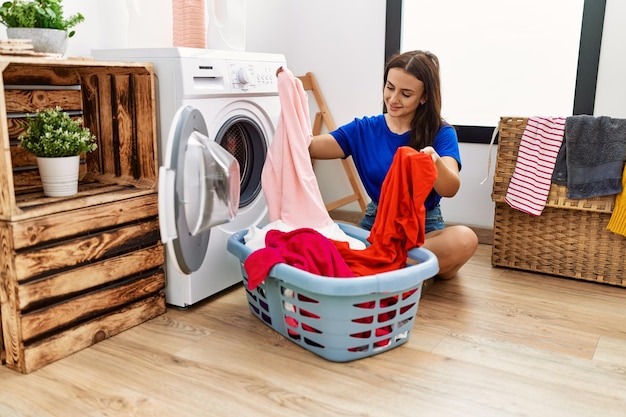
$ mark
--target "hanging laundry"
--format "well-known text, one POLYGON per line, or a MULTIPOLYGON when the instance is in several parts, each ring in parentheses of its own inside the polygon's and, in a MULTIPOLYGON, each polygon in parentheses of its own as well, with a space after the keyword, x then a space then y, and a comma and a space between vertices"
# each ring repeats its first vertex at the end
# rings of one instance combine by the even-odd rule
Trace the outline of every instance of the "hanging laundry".
POLYGON ((520 142, 516 164, 504 199, 511 207, 535 216, 539 216, 545 207, 552 181, 552 176, 555 166, 557 157, 563 141, 565 126, 565 117, 530 117, 528 121, 520 142))
POLYGON ((582 199, 617 194, 622 191, 622 172, 626 158, 626 119, 618 119, 605 116, 596 117, 587 115, 566 117, 564 140, 553 174, 553 181, 558 184, 567 186, 567 197, 571 199, 582 199))
POLYGON ((311 139, 311 128, 307 94, 300 80, 292 74, 289 69, 284 68, 278 75, 278 88, 281 107, 281 112, 278 119, 274 139, 270 145, 261 178, 263 190, 268 206, 270 223, 279 219, 288 225, 296 227, 320 228, 334 223, 325 207, 313 169, 308 149, 311 139))
POLYGON ((265 246, 265 234, 271 230, 291 231, 304 227, 314 229, 329 238, 348 242, 353 249, 363 249, 366 245, 358 239, 348 236, 331 218, 325 206, 312 165, 308 149, 311 139, 311 127, 308 103, 308 95, 304 89, 301 81, 287 68, 282 68, 278 74, 278 90, 281 108, 273 140, 270 145, 261 176, 262 189, 267 203, 270 223, 262 228, 251 227, 245 238, 247 246, 255 250, 265 246))

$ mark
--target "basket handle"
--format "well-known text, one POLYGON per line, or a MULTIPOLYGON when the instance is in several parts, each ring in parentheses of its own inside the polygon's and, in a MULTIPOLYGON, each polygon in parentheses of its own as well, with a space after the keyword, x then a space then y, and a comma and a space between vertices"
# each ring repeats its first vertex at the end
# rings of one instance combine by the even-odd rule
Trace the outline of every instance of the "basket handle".
POLYGON ((498 136, 499 130, 499 122, 494 129, 491 140, 489 146, 488 151, 487 170, 487 174, 485 178, 480 182, 480 185, 482 185, 488 180, 491 170, 491 162, 492 148, 495 142, 495 140, 498 136))

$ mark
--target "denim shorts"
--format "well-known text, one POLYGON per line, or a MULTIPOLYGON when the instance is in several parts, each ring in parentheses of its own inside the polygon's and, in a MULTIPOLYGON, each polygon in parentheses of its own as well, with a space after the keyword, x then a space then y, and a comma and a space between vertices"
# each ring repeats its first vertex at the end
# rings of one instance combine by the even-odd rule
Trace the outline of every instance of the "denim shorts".
MULTIPOLYGON (((440 230, 445 228, 445 225, 440 207, 438 204, 436 207, 431 210, 426 211, 425 222, 425 234, 435 230, 440 230)), ((360 227, 366 230, 371 230, 375 220, 378 206, 376 202, 371 201, 366 205, 365 215, 360 223, 360 227)))

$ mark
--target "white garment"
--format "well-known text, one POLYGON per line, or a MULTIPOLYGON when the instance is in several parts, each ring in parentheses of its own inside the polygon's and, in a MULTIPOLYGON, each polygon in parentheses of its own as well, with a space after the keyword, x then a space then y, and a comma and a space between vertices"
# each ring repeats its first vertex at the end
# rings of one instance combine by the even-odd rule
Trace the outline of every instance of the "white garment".
MULTIPOLYGON (((281 220, 277 220, 261 228, 255 227, 250 228, 244 238, 246 246, 254 250, 260 249, 265 247, 265 237, 268 231, 275 229, 284 232, 289 232, 297 229, 297 228, 286 224, 281 220)), ((360 240, 347 235, 336 223, 330 224, 332 225, 314 229, 315 230, 324 236, 332 240, 349 242, 348 243, 351 249, 360 250, 365 249, 366 246, 364 242, 360 240)))

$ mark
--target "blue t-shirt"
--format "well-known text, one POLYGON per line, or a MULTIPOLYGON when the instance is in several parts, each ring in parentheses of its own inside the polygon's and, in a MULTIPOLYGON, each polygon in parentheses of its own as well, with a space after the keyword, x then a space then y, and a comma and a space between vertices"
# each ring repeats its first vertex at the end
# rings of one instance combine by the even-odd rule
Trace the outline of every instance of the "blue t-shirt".
MULTIPOLYGON (((383 182, 392 162, 397 149, 402 146, 408 146, 410 138, 410 133, 398 134, 392 132, 388 127, 383 114, 375 116, 358 118, 330 133, 337 141, 346 156, 352 156, 356 167, 364 187, 371 199, 378 203, 383 182)), ((455 129, 448 124, 444 124, 435 136, 433 147, 440 156, 449 156, 455 158, 461 169, 461 161, 457 135, 455 129)), ((430 210, 436 207, 442 197, 433 189, 425 201, 425 209, 430 210)))

